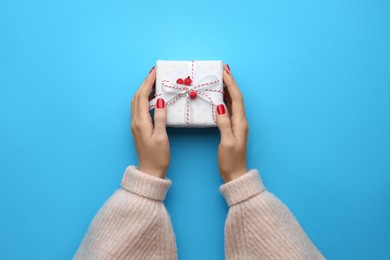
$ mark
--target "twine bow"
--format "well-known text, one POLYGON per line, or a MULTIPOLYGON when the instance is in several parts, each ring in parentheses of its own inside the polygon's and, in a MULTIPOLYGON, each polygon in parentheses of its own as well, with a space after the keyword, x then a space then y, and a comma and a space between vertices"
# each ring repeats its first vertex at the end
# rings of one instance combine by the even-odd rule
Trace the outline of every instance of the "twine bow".
POLYGON ((173 104, 182 97, 186 98, 185 120, 188 127, 190 127, 190 113, 191 109, 190 106, 191 100, 198 97, 202 99, 211 104, 211 111, 214 122, 216 122, 215 113, 215 106, 219 104, 223 103, 223 95, 219 94, 225 92, 221 89, 218 89, 219 83, 220 81, 216 75, 210 75, 206 76, 198 81, 194 80, 194 61, 192 61, 192 65, 191 74, 190 78, 192 83, 188 85, 180 84, 166 80, 162 80, 161 83, 162 93, 155 94, 155 98, 150 101, 150 110, 154 108, 156 104, 157 98, 163 98, 167 106, 173 104))

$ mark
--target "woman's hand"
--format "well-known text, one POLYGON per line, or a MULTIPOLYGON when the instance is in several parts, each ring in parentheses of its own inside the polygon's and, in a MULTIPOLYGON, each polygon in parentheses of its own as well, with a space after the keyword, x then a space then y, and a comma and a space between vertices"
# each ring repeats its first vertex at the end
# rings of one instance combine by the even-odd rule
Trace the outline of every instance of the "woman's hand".
POLYGON ((248 171, 246 161, 246 148, 249 129, 245 114, 243 99, 243 97, 234 79, 231 74, 229 66, 225 65, 223 77, 226 87, 224 96, 227 110, 223 104, 217 105, 217 124, 221 134, 221 140, 218 149, 218 157, 219 169, 221 176, 225 182, 228 182, 243 175, 248 171))
POLYGON ((131 118, 132 116, 131 128, 138 156, 139 170, 156 177, 165 178, 166 172, 168 168, 170 159, 170 149, 168 137, 166 130, 166 123, 167 113, 164 100, 162 98, 157 100, 156 107, 154 114, 154 126, 149 111, 149 97, 153 87, 156 77, 156 73, 154 67, 153 67, 149 74, 133 98, 131 104, 131 118))

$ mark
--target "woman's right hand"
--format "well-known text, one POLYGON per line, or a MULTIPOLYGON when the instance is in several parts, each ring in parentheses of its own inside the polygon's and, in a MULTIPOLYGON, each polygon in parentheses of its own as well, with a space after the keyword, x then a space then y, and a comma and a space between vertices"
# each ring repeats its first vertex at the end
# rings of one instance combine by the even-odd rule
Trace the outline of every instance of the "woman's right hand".
POLYGON ((234 79, 228 65, 226 65, 223 74, 223 79, 226 86, 224 97, 227 108, 227 110, 224 104, 217 105, 217 124, 221 134, 221 140, 218 149, 218 161, 220 174, 224 182, 228 182, 241 176, 248 171, 246 160, 246 149, 249 129, 244 107, 243 96, 234 79))

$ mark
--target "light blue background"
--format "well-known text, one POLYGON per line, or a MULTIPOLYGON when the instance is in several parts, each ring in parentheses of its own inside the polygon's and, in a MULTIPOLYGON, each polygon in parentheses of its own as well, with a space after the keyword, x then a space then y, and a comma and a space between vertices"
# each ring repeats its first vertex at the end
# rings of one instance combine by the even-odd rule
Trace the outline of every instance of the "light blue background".
MULTIPOLYGON (((259 169, 267 187, 286 203, 315 243, 329 259, 389 259, 390 248, 390 2, 385 0, 269 1, 78 1, 44 1, 0 0, 0 259, 71 259, 95 213, 118 186, 127 165, 138 163, 130 131, 129 103, 133 95, 157 59, 222 59, 229 64, 244 95, 250 130, 248 153, 248 167, 259 169)), ((172 159, 168 174, 173 183, 166 201, 176 235, 180 259, 223 259, 223 231, 227 208, 218 190, 221 180, 218 174, 217 160, 218 130, 214 129, 169 129, 172 159)))

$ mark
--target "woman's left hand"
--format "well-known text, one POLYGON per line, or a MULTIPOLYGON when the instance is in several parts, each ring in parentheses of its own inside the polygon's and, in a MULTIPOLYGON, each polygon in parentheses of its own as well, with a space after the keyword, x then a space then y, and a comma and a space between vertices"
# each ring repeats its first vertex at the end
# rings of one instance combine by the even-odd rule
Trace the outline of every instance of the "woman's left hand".
POLYGON ((154 113, 154 125, 149 110, 149 96, 152 90, 156 77, 156 72, 154 68, 152 69, 139 89, 134 96, 131 103, 131 115, 132 119, 131 126, 132 133, 134 140, 138 157, 139 170, 150 175, 161 178, 165 178, 166 172, 168 168, 170 159, 170 147, 168 137, 166 130, 166 123, 167 113, 164 99, 158 99, 154 113))

